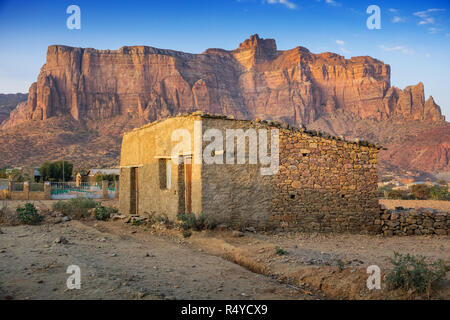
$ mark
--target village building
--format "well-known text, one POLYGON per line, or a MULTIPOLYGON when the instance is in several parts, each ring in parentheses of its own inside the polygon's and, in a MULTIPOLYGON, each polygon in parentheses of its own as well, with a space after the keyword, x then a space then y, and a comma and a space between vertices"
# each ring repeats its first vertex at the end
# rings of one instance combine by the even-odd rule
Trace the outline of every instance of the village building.
POLYGON ((119 210, 122 214, 148 216, 162 213, 174 222, 180 214, 204 214, 219 224, 226 224, 235 228, 276 229, 280 228, 304 231, 333 232, 351 232, 372 231, 374 219, 379 215, 380 210, 377 198, 377 155, 381 147, 362 141, 349 141, 323 133, 272 122, 239 120, 197 112, 192 114, 173 117, 138 128, 124 135, 121 149, 119 210), (240 151, 239 139, 243 132, 244 152, 240 151), (257 138, 257 156, 255 162, 254 147, 257 138), (189 139, 189 148, 186 147, 185 139, 189 139))
POLYGON ((101 176, 108 175, 115 176, 116 181, 117 179, 118 181, 120 173, 120 169, 118 168, 100 169, 93 168, 88 170, 89 171, 85 174, 80 173, 82 172, 78 172, 75 176, 76 185, 78 186, 82 184, 82 183, 86 183, 91 186, 95 185, 98 183, 97 178, 98 175, 103 175, 101 176))

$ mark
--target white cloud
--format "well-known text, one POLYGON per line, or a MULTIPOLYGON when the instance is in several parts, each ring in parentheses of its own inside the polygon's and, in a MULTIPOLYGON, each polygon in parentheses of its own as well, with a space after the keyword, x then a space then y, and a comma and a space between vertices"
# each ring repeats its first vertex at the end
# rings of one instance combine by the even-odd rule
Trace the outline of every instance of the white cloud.
POLYGON ((408 48, 404 46, 401 46, 387 47, 383 45, 378 46, 385 51, 391 52, 395 51, 400 52, 404 54, 414 54, 414 50, 408 48))
POLYGON ((297 5, 289 0, 268 0, 266 1, 270 4, 281 4, 286 6, 287 8, 292 9, 296 9, 297 7, 297 5))
POLYGON ((326 3, 333 6, 339 6, 342 5, 334 0, 325 0, 326 3))
POLYGON ((438 12, 445 11, 445 9, 437 8, 433 8, 422 11, 419 11, 412 14, 422 19, 418 24, 419 25, 434 24, 435 22, 435 18, 431 17, 432 14, 438 12))
POLYGON ((423 18, 423 20, 418 23, 420 25, 433 24, 435 23, 435 19, 431 17, 426 17, 428 18, 423 18))
POLYGON ((336 42, 337 44, 342 46, 346 44, 345 43, 343 40, 336 40, 336 42))
POLYGON ((434 34, 440 31, 443 31, 443 29, 435 28, 436 27, 432 27, 428 28, 428 30, 430 34, 434 34))
POLYGON ((399 23, 404 22, 407 20, 403 17, 395 16, 392 18, 392 22, 395 23, 399 23))
POLYGON ((398 10, 394 8, 389 8, 389 12, 394 13, 398 12, 398 10))

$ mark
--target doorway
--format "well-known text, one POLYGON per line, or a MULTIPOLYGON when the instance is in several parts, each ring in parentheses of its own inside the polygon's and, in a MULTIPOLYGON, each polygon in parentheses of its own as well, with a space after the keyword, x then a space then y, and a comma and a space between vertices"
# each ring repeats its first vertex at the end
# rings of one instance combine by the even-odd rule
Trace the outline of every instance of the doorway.
POLYGON ((133 167, 131 168, 130 177, 130 214, 135 215, 133 214, 137 215, 138 213, 139 196, 138 171, 138 167, 133 167))
POLYGON ((185 196, 185 212, 188 214, 192 213, 192 156, 185 156, 184 159, 184 168, 185 196))

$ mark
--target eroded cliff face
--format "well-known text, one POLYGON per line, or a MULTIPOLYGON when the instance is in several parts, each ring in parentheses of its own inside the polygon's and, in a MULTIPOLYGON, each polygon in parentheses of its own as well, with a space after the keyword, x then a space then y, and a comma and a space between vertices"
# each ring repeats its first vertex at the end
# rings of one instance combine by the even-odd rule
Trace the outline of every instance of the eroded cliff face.
POLYGON ((20 103, 0 126, 0 166, 38 165, 47 160, 60 160, 61 156, 81 166, 118 165, 122 133, 151 121, 184 112, 198 110, 250 119, 258 118, 287 122, 294 125, 307 124, 308 128, 322 130, 349 138, 362 138, 382 145, 389 149, 380 153, 380 172, 411 170, 430 172, 450 171, 450 124, 444 120, 439 107, 431 96, 425 100, 423 83, 403 89, 390 86, 390 66, 370 57, 356 57, 348 59, 333 53, 314 54, 302 47, 278 52, 274 39, 260 39, 255 35, 241 43, 236 50, 210 49, 201 54, 191 54, 142 46, 122 48, 118 50, 100 50, 53 46, 48 47, 46 64, 42 68, 37 81, 29 89, 28 101, 20 103))
POLYGON ((142 46, 124 47, 118 50, 101 50, 77 48, 55 45, 48 48, 46 64, 42 68, 37 81, 29 89, 28 102, 19 106, 11 115, 10 119, 3 124, 4 128, 13 126, 28 119, 44 120, 54 116, 70 114, 75 120, 100 120, 122 115, 127 115, 150 121, 186 111, 199 110, 230 115, 240 118, 261 118, 286 121, 292 124, 309 124, 322 116, 331 114, 338 110, 350 112, 359 118, 380 120, 392 118, 437 121, 444 120, 439 107, 431 97, 425 101, 423 83, 402 90, 390 86, 390 66, 370 57, 355 57, 348 59, 333 53, 312 54, 307 48, 299 47, 285 51, 278 51, 274 39, 262 39, 255 35, 244 41, 236 50, 209 49, 201 54, 191 54, 142 46))

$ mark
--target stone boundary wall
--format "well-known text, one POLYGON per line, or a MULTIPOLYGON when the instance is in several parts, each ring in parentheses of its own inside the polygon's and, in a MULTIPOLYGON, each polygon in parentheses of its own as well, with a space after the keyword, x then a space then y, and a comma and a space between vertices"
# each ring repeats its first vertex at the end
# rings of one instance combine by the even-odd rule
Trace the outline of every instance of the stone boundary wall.
POLYGON ((450 235, 450 216, 449 212, 442 212, 434 209, 424 208, 412 208, 406 209, 398 206, 396 209, 389 209, 381 208, 379 218, 375 219, 374 224, 378 228, 379 232, 386 236, 401 235, 430 235, 434 234, 439 235, 450 235))
POLYGON ((30 191, 29 183, 25 182, 24 183, 23 191, 13 191, 11 182, 8 183, 8 189, 0 190, 0 200, 51 200, 51 188, 49 183, 44 183, 44 191, 30 191))

